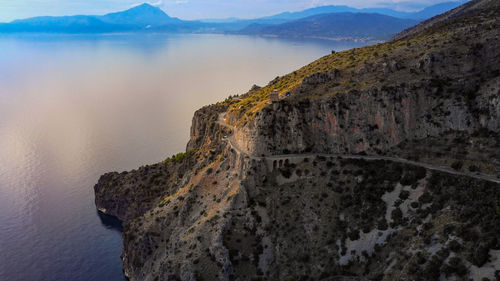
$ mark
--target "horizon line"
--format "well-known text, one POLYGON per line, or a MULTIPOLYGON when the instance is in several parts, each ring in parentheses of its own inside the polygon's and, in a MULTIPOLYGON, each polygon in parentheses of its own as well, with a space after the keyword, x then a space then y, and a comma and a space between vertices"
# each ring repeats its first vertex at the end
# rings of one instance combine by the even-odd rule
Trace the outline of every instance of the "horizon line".
POLYGON ((376 6, 361 8, 356 8, 352 6, 346 5, 320 5, 305 9, 299 10, 287 10, 271 14, 249 17, 241 17, 233 16, 217 18, 218 17, 210 18, 184 19, 179 17, 169 15, 167 11, 158 6, 162 4, 161 0, 155 3, 144 2, 132 5, 125 9, 114 11, 107 12, 102 14, 84 14, 80 13, 61 15, 43 15, 21 18, 14 19, 10 21, 0 21, 0 24, 6 24, 14 22, 14 21, 45 17, 50 18, 70 17, 77 16, 104 16, 109 14, 116 13, 124 12, 131 9, 144 5, 148 5, 159 9, 170 17, 185 21, 204 21, 239 20, 254 20, 258 19, 277 15, 285 13, 293 13, 300 12, 312 9, 324 7, 347 7, 352 8, 357 10, 374 9, 385 9, 392 10, 397 12, 406 13, 417 13, 422 11, 429 7, 448 2, 467 2, 470 0, 452 0, 448 1, 442 2, 435 4, 427 5, 422 8, 411 11, 400 10, 391 8, 381 7, 374 7, 376 6))

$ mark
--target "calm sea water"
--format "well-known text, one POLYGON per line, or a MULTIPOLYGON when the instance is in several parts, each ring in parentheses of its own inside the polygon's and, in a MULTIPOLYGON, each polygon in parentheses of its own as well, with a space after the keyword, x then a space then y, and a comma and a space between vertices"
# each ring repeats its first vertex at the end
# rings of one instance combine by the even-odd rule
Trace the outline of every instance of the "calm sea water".
POLYGON ((359 44, 322 41, 290 41, 252 37, 213 35, 134 35, 130 34, 90 36, 60 35, 0 35, 0 280, 123 280, 120 257, 121 247, 120 226, 111 218, 99 216, 95 209, 93 187, 100 175, 106 172, 128 170, 142 165, 161 161, 168 156, 183 150, 188 139, 191 119, 194 111, 201 106, 219 101, 230 95, 246 92, 254 83, 263 85, 278 75, 283 75, 330 52, 359 46, 359 44))

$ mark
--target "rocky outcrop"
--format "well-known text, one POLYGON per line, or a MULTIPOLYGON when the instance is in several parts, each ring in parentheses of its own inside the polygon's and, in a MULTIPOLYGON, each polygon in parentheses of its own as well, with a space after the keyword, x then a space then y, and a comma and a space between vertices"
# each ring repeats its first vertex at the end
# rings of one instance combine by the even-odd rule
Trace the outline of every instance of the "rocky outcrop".
POLYGON ((226 104, 219 104, 217 105, 206 106, 195 112, 193 119, 191 128, 190 139, 187 145, 187 151, 194 149, 200 148, 202 146, 208 146, 220 143, 221 137, 221 132, 220 127, 216 124, 219 117, 219 114, 225 112, 229 106, 226 104))
POLYGON ((279 103, 271 105, 262 110, 253 122, 244 127, 236 133, 236 139, 240 147, 257 155, 312 152, 333 153, 356 153, 364 151, 370 153, 379 153, 387 150, 405 140, 414 139, 421 139, 431 136, 436 136, 443 132, 451 130, 470 131, 485 128, 496 131, 500 129, 500 107, 497 86, 489 88, 485 85, 497 85, 500 80, 497 76, 481 86, 474 86, 470 80, 466 83, 449 86, 459 88, 460 92, 445 93, 446 89, 440 89, 437 81, 428 81, 369 90, 352 92, 314 100, 284 100, 279 103))
POLYGON ((102 176, 94 187, 96 207, 103 213, 114 216, 123 222, 142 215, 160 202, 163 197, 176 193, 182 184, 188 181, 196 167, 202 167, 207 162, 213 161, 217 153, 225 146, 222 140, 223 135, 227 134, 226 128, 217 124, 218 115, 227 109, 228 104, 217 104, 204 107, 196 112, 193 118, 190 141, 188 143, 186 153, 180 153, 160 163, 144 166, 129 172, 115 173, 108 173, 102 176))
POLYGON ((257 278, 272 280, 299 280, 306 277, 316 280, 423 280, 439 280, 440 273, 463 278, 482 272, 481 277, 494 278, 499 251, 498 236, 500 221, 495 209, 500 196, 500 186, 484 181, 429 171, 423 168, 384 161, 351 160, 334 157, 293 157, 264 161, 244 160, 227 150, 229 156, 222 161, 216 161, 192 176, 188 183, 174 194, 166 197, 146 213, 127 222, 123 231, 124 243, 123 258, 125 274, 132 280, 253 280, 257 278))
POLYGON ((144 166, 132 171, 119 173, 115 172, 106 174, 102 176, 94 187, 95 197, 95 203, 99 211, 114 216, 124 223, 145 213, 161 200, 161 198, 176 191, 178 187, 176 185, 181 183, 185 174, 191 170, 198 160, 196 154, 189 154, 180 161, 167 161, 157 164, 144 166))
POLYGON ((369 55, 378 59, 363 63, 368 54, 362 50, 350 51, 349 63, 334 56, 335 67, 318 73, 321 63, 314 64, 307 76, 294 72, 298 79, 292 89, 284 88, 291 96, 267 105, 260 100, 271 87, 284 87, 291 76, 278 77, 263 89, 256 88, 241 97, 203 108, 195 113, 187 150, 160 163, 124 173, 110 173, 102 176, 95 188, 97 209, 120 219, 124 223, 122 257, 126 276, 131 280, 472 280, 500 280, 500 183, 491 175, 482 178, 480 171, 499 172, 500 154, 500 48, 498 24, 492 20, 492 0, 473 1, 454 12, 433 20, 438 25, 426 24, 424 37, 418 37, 419 31, 403 36, 411 39, 371 47, 369 55), (426 162, 422 163, 399 161, 398 156, 426 162), (393 157, 366 156, 362 154, 386 154, 393 157), (223 115, 238 127, 223 123, 223 115), (445 26, 460 24, 461 28, 450 30, 445 26), (447 170, 435 165, 452 165, 447 170), (432 31, 440 36, 427 36, 432 31))

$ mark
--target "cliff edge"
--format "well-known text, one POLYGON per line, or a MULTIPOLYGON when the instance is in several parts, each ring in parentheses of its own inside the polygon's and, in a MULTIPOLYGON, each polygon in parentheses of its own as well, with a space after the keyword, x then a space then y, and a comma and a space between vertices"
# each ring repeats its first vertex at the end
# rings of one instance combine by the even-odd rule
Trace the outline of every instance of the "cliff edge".
POLYGON ((94 188, 97 209, 123 221, 123 262, 125 275, 131 280, 485 280, 500 280, 500 20, 500 1, 474 0, 450 12, 427 21, 385 43, 328 55, 294 72, 271 81, 266 87, 253 89, 246 94, 201 109, 195 113, 187 150, 162 162, 129 172, 104 174, 94 188), (271 91, 279 91, 279 100, 273 103, 268 102, 271 91))

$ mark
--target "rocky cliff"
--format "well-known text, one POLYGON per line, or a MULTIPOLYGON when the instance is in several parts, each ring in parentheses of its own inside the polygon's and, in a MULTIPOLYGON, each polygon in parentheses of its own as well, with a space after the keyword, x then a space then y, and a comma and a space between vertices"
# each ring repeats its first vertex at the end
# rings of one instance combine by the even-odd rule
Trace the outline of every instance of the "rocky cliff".
POLYGON ((187 150, 160 163, 129 172, 103 175, 95 187, 97 208, 101 211, 119 218, 124 224, 122 257, 126 276, 134 280, 500 280, 500 179, 495 176, 500 174, 500 75, 498 1, 477 0, 406 32, 386 43, 329 55, 301 69, 241 96, 201 109, 195 113, 187 150), (279 90, 282 99, 273 105, 267 102, 271 90, 279 90))
MULTIPOLYGON (((447 20, 435 18, 430 21, 436 25, 423 24, 404 32, 406 39, 395 40, 384 44, 332 55, 321 59, 314 68, 323 68, 321 72, 307 73, 298 86, 281 92, 290 92, 291 97, 271 106, 267 106, 257 112, 237 133, 238 144, 247 151, 266 155, 286 151, 299 152, 310 151, 336 153, 377 152, 384 151, 407 139, 420 139, 437 135, 449 130, 475 130, 481 128, 497 131, 500 127, 500 101, 498 90, 500 79, 500 57, 498 51, 500 44, 500 24, 495 9, 489 6, 483 10, 478 8, 486 5, 480 1, 472 1, 442 16, 447 20), (462 13, 466 15, 467 23, 463 22, 462 13)), ((245 117, 240 109, 232 113, 234 122, 245 117)), ((258 102, 248 99, 236 105, 252 107, 258 102)), ((300 73, 290 75, 282 80, 297 79, 300 73)), ((498 1, 485 1, 490 4, 494 2, 498 5, 498 1)))

